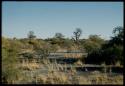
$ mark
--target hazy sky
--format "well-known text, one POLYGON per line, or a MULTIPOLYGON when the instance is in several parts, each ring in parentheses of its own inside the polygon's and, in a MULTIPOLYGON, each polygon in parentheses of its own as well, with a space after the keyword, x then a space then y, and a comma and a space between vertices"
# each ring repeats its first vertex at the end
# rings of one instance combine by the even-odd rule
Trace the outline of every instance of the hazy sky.
POLYGON ((77 28, 81 28, 83 32, 81 38, 87 38, 90 34, 94 34, 101 35, 102 38, 110 39, 108 38, 113 35, 112 32, 113 28, 117 26, 123 26, 123 2, 25 2, 13 2, 15 1, 7 2, 9 1, 4 2, 6 1, 2 2, 2 36, 9 37, 25 38, 27 37, 27 33, 31 30, 34 31, 35 35, 39 38, 44 38, 53 37, 56 32, 58 32, 62 33, 66 37, 71 38, 72 35, 73 37, 73 31, 77 28))

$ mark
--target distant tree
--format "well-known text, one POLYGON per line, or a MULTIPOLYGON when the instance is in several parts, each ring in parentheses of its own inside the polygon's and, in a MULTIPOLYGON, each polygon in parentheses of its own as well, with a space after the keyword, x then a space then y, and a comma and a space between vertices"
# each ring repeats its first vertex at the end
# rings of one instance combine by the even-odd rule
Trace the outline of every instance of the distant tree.
POLYGON ((55 38, 61 39, 65 37, 64 36, 62 33, 56 33, 55 36, 55 38))
MULTIPOLYGON (((88 56, 86 60, 86 62, 88 62, 96 64, 100 64, 104 62, 107 64, 117 64, 115 63, 120 62, 121 65, 123 65, 123 34, 124 36, 123 32, 123 28, 121 27, 115 27, 113 30, 113 32, 114 36, 109 40, 104 43, 102 42, 103 43, 100 48, 98 48, 99 46, 98 47, 99 44, 92 48, 93 52, 92 50, 88 55, 88 56)), ((84 43, 89 46, 84 46, 90 49, 91 51, 90 47, 91 49, 91 44, 94 45, 92 44, 97 42, 97 38, 96 41, 95 39, 93 40, 93 37, 90 37, 91 41, 92 39, 94 42, 90 44, 91 43, 84 43)), ((98 43, 102 43, 100 42, 98 41, 98 43)))
POLYGON ((60 46, 63 44, 64 40, 64 35, 61 33, 55 33, 55 35, 51 40, 51 44, 58 44, 60 46))
POLYGON ((73 32, 74 35, 72 39, 74 40, 77 45, 79 43, 79 39, 82 33, 82 30, 80 28, 76 28, 76 31, 73 32))
POLYGON ((113 32, 114 36, 112 37, 111 38, 106 44, 104 44, 102 48, 104 57, 106 62, 106 63, 110 64, 114 64, 118 62, 119 61, 122 65, 123 63, 123 37, 124 33, 123 35, 124 31, 123 33, 123 27, 119 26, 117 28, 116 26, 113 30, 113 32))
POLYGON ((88 53, 90 53, 95 50, 98 49, 100 49, 103 43, 104 44, 105 43, 104 39, 103 39, 97 35, 91 35, 90 34, 89 39, 85 40, 83 44, 84 47, 88 53))
POLYGON ((67 38, 64 40, 63 46, 62 44, 62 47, 68 49, 66 50, 71 51, 71 47, 73 46, 73 41, 67 38))
POLYGON ((33 31, 29 31, 28 36, 30 45, 31 43, 32 45, 32 39, 36 38, 36 36, 35 36, 33 31))
POLYGON ((16 40, 18 38, 14 37, 13 36, 13 40, 16 40))
POLYGON ((114 36, 117 37, 121 38, 122 41, 123 39, 123 34, 124 36, 123 27, 119 26, 118 26, 114 28, 113 31, 114 36))
POLYGON ((89 63, 96 64, 101 64, 103 62, 103 58, 101 58, 101 51, 102 53, 101 48, 102 46, 105 42, 104 38, 103 40, 99 35, 90 35, 88 39, 84 40, 83 44, 82 44, 88 54, 85 62, 91 64, 89 63))
POLYGON ((110 42, 114 43, 112 44, 123 45, 123 35, 124 37, 123 27, 119 26, 117 28, 116 26, 113 30, 114 38, 113 36, 110 42))
POLYGON ((101 38, 100 35, 90 35, 89 38, 90 40, 97 43, 102 44, 104 43, 104 39, 101 38))
POLYGON ((33 31, 29 31, 28 36, 29 40, 30 39, 36 38, 36 36, 35 36, 33 31))

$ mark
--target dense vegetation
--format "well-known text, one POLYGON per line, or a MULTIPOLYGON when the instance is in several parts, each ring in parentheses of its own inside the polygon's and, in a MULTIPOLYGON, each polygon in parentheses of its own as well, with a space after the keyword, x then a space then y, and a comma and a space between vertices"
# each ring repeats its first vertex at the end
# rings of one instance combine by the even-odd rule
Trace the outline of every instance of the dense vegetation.
POLYGON ((55 52, 61 50, 65 50, 69 51, 74 50, 79 50, 83 52, 87 52, 88 54, 88 56, 86 58, 82 57, 82 62, 84 62, 87 64, 100 64, 104 63, 109 64, 115 64, 120 63, 118 64, 123 65, 123 27, 117 27, 113 29, 114 36, 109 40, 105 40, 100 37, 101 36, 95 35, 90 35, 88 39, 80 39, 81 33, 82 35, 82 30, 79 28, 75 29, 77 30, 73 32, 73 36, 72 39, 67 38, 66 39, 64 35, 60 33, 56 33, 54 37, 53 38, 43 39, 37 39, 37 38, 33 31, 30 31, 28 34, 28 38, 20 39, 13 38, 13 39, 2 37, 2 82, 9 83, 13 83, 13 79, 14 80, 18 79, 20 69, 19 69, 17 64, 18 64, 19 60, 18 62, 19 53, 24 52, 28 52, 30 53, 26 56, 30 58, 31 58, 35 55, 33 54, 37 54, 42 58, 40 59, 46 58, 49 54, 51 52, 55 52))
MULTIPOLYGON (((102 44, 101 47, 100 47, 97 49, 93 48, 95 49, 95 50, 91 52, 88 56, 87 61, 88 59, 88 62, 97 64, 98 63, 114 64, 119 63, 123 65, 123 28, 121 27, 118 27, 114 28, 113 32, 114 36, 112 37, 111 38, 111 39, 102 44)), ((97 43, 99 43, 98 41, 97 43)), ((95 47, 97 48, 97 46, 95 47)))

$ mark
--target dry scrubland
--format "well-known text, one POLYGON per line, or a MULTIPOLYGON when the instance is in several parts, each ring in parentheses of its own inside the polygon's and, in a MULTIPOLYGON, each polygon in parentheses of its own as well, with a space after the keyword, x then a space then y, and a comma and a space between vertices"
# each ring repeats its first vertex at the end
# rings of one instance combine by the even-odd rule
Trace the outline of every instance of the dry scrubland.
MULTIPOLYGON (((123 74, 111 73, 106 73, 104 67, 104 70, 100 71, 79 71, 72 67, 73 65, 77 65, 81 66, 85 64, 82 63, 89 64, 98 64, 104 66, 105 66, 105 64, 111 65, 115 65, 119 66, 123 65, 124 61, 123 60, 124 56, 123 49, 123 35, 124 37, 123 31, 123 27, 119 26, 113 29, 113 36, 108 40, 103 39, 98 35, 92 35, 90 34, 89 38, 85 39, 84 38, 80 39, 79 39, 81 35, 82 31, 80 28, 76 28, 76 31, 73 32, 73 38, 67 38, 60 33, 56 33, 54 37, 45 39, 40 38, 40 39, 37 38, 33 31, 31 31, 27 34, 29 38, 23 38, 19 39, 15 38, 11 39, 11 38, 2 37, 2 83, 13 84, 34 84, 32 83, 41 84, 123 84, 123 74), (62 65, 58 64, 55 62, 51 63, 47 60, 44 59, 47 59, 49 55, 50 57, 50 52, 66 52, 68 53, 63 56, 61 54, 61 57, 72 58, 76 57, 81 60, 77 62, 72 65, 70 70, 66 70, 64 67, 66 66, 69 67, 69 65, 62 65), (41 63, 31 62, 33 63, 29 62, 36 57, 40 58, 40 60, 38 59, 41 63), (77 56, 76 56, 76 52, 82 52, 82 54, 81 55, 77 54, 77 56), (75 52, 75 54, 69 54, 69 52, 75 52), (83 54, 85 54, 86 52, 86 56, 82 55, 83 54), (23 56, 23 62, 21 59, 23 56)), ((55 58, 56 57, 60 57, 60 54, 53 57, 55 58)))
POLYGON ((115 75, 107 73, 102 73, 98 71, 88 72, 90 73, 84 72, 78 73, 75 68, 70 68, 72 69, 68 70, 63 69, 62 65, 55 63, 51 63, 47 61, 43 62, 45 63, 24 63, 20 65, 20 69, 24 70, 23 71, 22 76, 16 81, 14 82, 17 84, 21 83, 22 84, 118 84, 122 85, 123 83, 123 75, 121 74, 115 74, 115 75))

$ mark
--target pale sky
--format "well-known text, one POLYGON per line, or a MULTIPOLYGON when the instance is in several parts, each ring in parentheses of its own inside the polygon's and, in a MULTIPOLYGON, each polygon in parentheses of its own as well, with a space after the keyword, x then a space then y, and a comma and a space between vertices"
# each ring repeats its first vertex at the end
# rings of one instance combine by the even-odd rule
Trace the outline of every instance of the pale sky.
POLYGON ((123 26, 123 2, 25 2, 18 2, 10 1, 12 2, 7 1, 3 1, 2 4, 2 36, 13 38, 14 37, 21 38, 25 38, 27 37, 27 33, 31 30, 34 31, 34 32, 38 39, 39 38, 45 39, 46 38, 50 38, 52 37, 58 32, 62 33, 66 38, 71 38, 72 35, 73 37, 73 32, 74 32, 76 28, 81 28, 83 32, 81 38, 86 38, 90 35, 94 34, 101 35, 102 38, 109 39, 110 36, 113 36, 112 31, 114 27, 119 26, 123 26))

